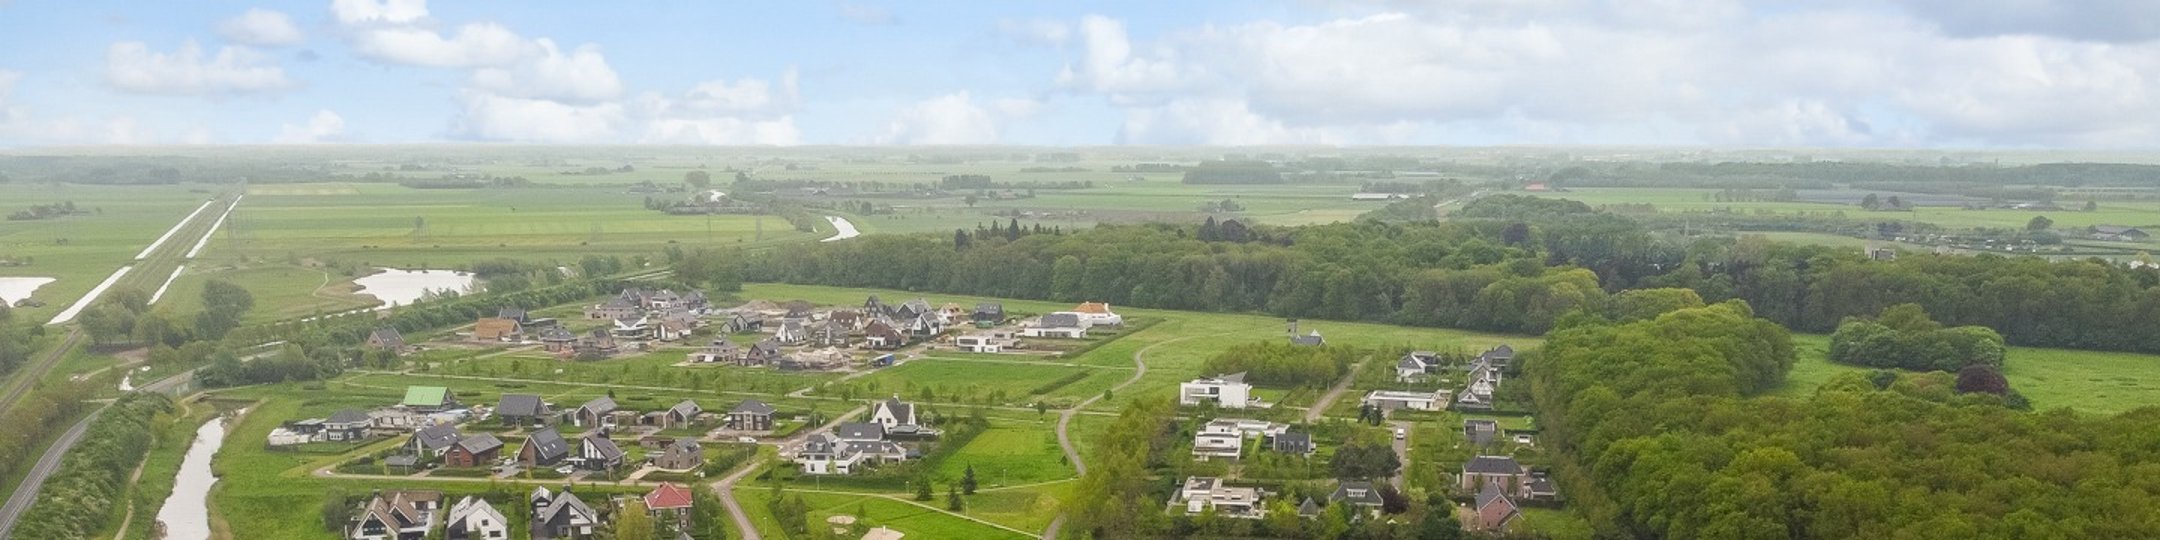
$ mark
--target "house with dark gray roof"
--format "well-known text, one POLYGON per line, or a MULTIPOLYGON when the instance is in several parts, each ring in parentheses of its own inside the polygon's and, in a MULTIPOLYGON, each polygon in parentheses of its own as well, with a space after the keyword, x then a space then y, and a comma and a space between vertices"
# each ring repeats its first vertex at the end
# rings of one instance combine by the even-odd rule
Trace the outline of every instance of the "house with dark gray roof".
POLYGON ((601 517, 594 509, 565 488, 558 493, 550 493, 545 487, 535 488, 529 499, 531 509, 531 537, 535 540, 550 540, 558 538, 592 538, 601 524, 601 517))
POLYGON ((1320 346, 1325 344, 1324 338, 1320 334, 1319 330, 1314 329, 1303 335, 1294 335, 1290 336, 1290 342, 1292 345, 1305 346, 1320 346))
POLYGON ((781 342, 771 337, 768 337, 754 344, 743 356, 743 365, 751 366, 775 365, 784 358, 781 347, 781 342))
POLYGON ((356 441, 366 438, 371 419, 366 413, 357 409, 344 409, 338 411, 322 422, 323 438, 330 441, 356 441))
POLYGON ((653 465, 662 469, 677 470, 692 470, 704 465, 704 455, 701 444, 694 438, 686 437, 677 440, 668 446, 660 453, 651 455, 650 460, 653 465))
POLYGON ((884 425, 873 423, 853 422, 840 424, 834 428, 834 433, 843 440, 856 441, 870 441, 883 440, 885 435, 884 425))
POLYGON ((531 425, 545 423, 551 415, 547 405, 539 396, 531 394, 503 394, 492 413, 504 425, 531 425))
POLYGON ((363 345, 368 348, 389 351, 401 355, 407 348, 407 343, 400 332, 394 327, 385 326, 378 328, 371 332, 363 345))
POLYGON ((591 428, 603 427, 614 423, 611 416, 619 407, 611 397, 601 396, 584 403, 572 411, 571 418, 573 425, 578 427, 591 428))
POLYGON ((1003 323, 1006 317, 1004 309, 1001 303, 993 302, 986 302, 977 304, 970 314, 971 321, 979 325, 994 325, 1003 323))
POLYGON ((417 455, 430 456, 439 456, 448 450, 450 446, 456 443, 460 437, 458 430, 454 426, 446 424, 440 424, 416 430, 411 440, 413 453, 417 455))
POLYGON ((727 413, 726 424, 729 429, 748 431, 767 431, 772 430, 775 410, 771 405, 754 399, 744 401, 727 413))
POLYGON ((570 445, 555 428, 550 427, 536 431, 529 435, 519 451, 518 456, 519 463, 528 468, 555 465, 571 455, 572 449, 570 445))
POLYGON ((1082 314, 1074 312, 1057 312, 1042 315, 1035 324, 1024 327, 1021 331, 1022 335, 1028 337, 1040 337, 1078 339, 1087 337, 1089 327, 1082 314))
POLYGON ((444 457, 446 467, 478 467, 485 466, 499 459, 504 443, 492 434, 483 432, 466 437, 454 443, 444 457))
POLYGON ((1270 438, 1270 448, 1274 451, 1280 453, 1309 456, 1313 454, 1316 449, 1309 433, 1298 431, 1286 431, 1270 438))
POLYGON ((625 452, 610 439, 597 433, 593 433, 581 438, 578 455, 578 466, 587 470, 606 471, 618 470, 625 462, 625 452))
POLYGON ((1485 484, 1498 484, 1501 490, 1508 493, 1519 493, 1526 481, 1526 471, 1513 457, 1507 456, 1478 455, 1463 464, 1459 477, 1460 488, 1466 491, 1478 490, 1485 484))
POLYGON ((1373 482, 1362 480, 1340 480, 1337 489, 1329 497, 1329 503, 1345 503, 1363 507, 1378 508, 1384 504, 1384 500, 1373 482))

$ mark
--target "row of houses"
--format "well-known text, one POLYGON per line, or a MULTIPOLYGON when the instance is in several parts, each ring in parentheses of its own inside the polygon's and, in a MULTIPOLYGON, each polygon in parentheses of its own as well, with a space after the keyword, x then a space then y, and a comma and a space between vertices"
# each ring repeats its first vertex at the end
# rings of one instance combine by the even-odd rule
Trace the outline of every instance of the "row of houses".
POLYGON ((803 473, 817 475, 849 475, 875 465, 918 459, 921 455, 915 444, 937 438, 940 431, 921 425, 917 406, 894 398, 874 403, 868 421, 838 424, 832 431, 811 434, 803 443, 788 451, 803 473))
POLYGON ((503 394, 491 413, 502 425, 539 427, 556 425, 566 422, 575 428, 602 429, 632 425, 657 427, 661 429, 679 429, 721 422, 729 429, 745 431, 763 431, 771 429, 775 409, 762 401, 746 400, 725 414, 709 413, 693 400, 686 399, 665 409, 642 412, 622 409, 611 397, 597 397, 566 411, 558 411, 536 394, 503 394))
POLYGON ((1219 418, 1206 423, 1195 433, 1191 454, 1198 462, 1219 459, 1237 460, 1245 453, 1246 440, 1254 440, 1270 451, 1287 455, 1312 456, 1317 449, 1309 433, 1301 431, 1292 431, 1289 425, 1259 420, 1236 418, 1219 418))
MULTIPOLYGON (((1506 368, 1512 363, 1515 353, 1511 346, 1503 344, 1486 351, 1473 358, 1463 368, 1466 376, 1464 389, 1460 392, 1437 390, 1430 392, 1379 390, 1368 393, 1363 403, 1386 411, 1403 410, 1436 411, 1451 407, 1468 412, 1493 411, 1495 392, 1504 379, 1506 368)), ((1445 368, 1439 354, 1429 351, 1413 351, 1398 360, 1396 367, 1397 381, 1403 383, 1418 383, 1428 381, 1433 374, 1445 368)))
POLYGON ((400 403, 368 410, 354 408, 339 410, 325 418, 310 418, 292 421, 272 430, 266 441, 269 446, 278 447, 317 442, 345 442, 365 440, 372 437, 404 434, 432 426, 454 424, 465 421, 472 413, 457 402, 455 397, 446 387, 428 386, 410 386, 400 403))
MULTIPOLYGON (((1271 494, 1266 488, 1229 485, 1223 478, 1194 476, 1186 479, 1171 500, 1171 507, 1190 515, 1197 515, 1211 510, 1224 517, 1247 519, 1261 519, 1268 515, 1266 501, 1271 494)), ((1337 488, 1325 499, 1325 505, 1309 497, 1302 500, 1297 507, 1298 516, 1305 518, 1318 518, 1327 505, 1349 505, 1357 515, 1378 515, 1385 502, 1378 487, 1369 480, 1344 479, 1337 482, 1337 488)))
MULTIPOLYGON (((344 528, 344 537, 350 540, 422 540, 439 527, 447 540, 501 540, 510 538, 511 524, 505 515, 484 498, 466 495, 446 509, 442 507, 443 494, 437 491, 421 490, 376 491, 354 511, 344 528)), ((597 538, 602 536, 611 515, 603 513, 566 487, 553 491, 539 486, 527 496, 525 502, 530 510, 529 537, 536 540, 597 538)), ((694 498, 689 488, 674 483, 663 483, 637 499, 654 522, 681 536, 691 530, 694 517, 694 498)))

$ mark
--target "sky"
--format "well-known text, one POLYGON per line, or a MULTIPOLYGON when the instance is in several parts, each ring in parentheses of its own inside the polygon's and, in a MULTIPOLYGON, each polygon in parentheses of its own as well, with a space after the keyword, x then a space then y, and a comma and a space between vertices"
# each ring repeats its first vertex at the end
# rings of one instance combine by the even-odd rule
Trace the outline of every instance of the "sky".
POLYGON ((2149 148, 2160 146, 2160 2, 2143 0, 1459 0, 997 2, 808 0, 779 2, 486 0, 122 1, 0 0, 0 147, 210 144, 388 144, 454 142, 735 145, 1674 145, 1722 147, 2149 148))

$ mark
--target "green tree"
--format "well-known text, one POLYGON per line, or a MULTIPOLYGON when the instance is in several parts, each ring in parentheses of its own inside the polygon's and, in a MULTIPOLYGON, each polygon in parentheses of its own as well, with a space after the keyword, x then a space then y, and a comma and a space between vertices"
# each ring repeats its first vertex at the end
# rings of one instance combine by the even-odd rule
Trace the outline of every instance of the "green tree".
POLYGON ((684 183, 691 187, 692 189, 702 191, 709 188, 712 182, 711 176, 707 171, 701 170, 694 170, 685 173, 684 178, 684 183))
POLYGON ((2031 231, 2044 231, 2052 228, 2054 221, 2044 216, 2034 216, 2026 225, 2026 230, 2031 231))
POLYGON ((930 481, 926 478, 919 478, 915 481, 916 487, 915 500, 920 501, 929 501, 933 499, 933 493, 930 481))
POLYGON ((975 494, 978 486, 974 467, 970 464, 965 469, 961 485, 961 489, 964 494, 971 495, 975 494))
POLYGON ((962 497, 958 488, 949 485, 946 510, 958 512, 965 510, 965 501, 962 497))

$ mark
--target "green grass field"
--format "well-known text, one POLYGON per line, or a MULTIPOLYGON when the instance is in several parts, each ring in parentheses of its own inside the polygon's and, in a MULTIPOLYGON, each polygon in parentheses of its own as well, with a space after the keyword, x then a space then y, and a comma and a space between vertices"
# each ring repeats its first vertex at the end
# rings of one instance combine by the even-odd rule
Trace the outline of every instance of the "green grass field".
MULTIPOLYGON (((1709 197, 1718 190, 1685 188, 1579 188, 1568 192, 1534 194, 1540 196, 1577 200, 1593 206, 1616 204, 1652 204, 1661 212, 1705 211, 1723 208, 1744 212, 1763 210, 1787 214, 1844 212, 1849 219, 1894 219, 1932 223, 1951 228, 1993 227, 1998 228, 2021 228, 2036 215, 2044 215, 2053 220, 2058 229, 2081 228, 2099 224, 2141 226, 2160 225, 2160 200, 2101 200, 2097 211, 2085 212, 2080 210, 2036 211, 2002 209, 1968 210, 1954 207, 1924 206, 1910 212, 1868 212, 1854 205, 1800 202, 1715 202, 1709 197)), ((2083 201, 2066 201, 2066 209, 2081 206, 2083 201)))
MULTIPOLYGON (((2140 354, 2023 347, 2010 347, 2005 362, 2005 374, 2014 389, 2027 397, 2036 409, 2070 408, 2088 414, 2113 414, 2160 402, 2160 356, 2140 354)), ((1774 394, 1797 396, 1806 395, 1840 373, 1867 372, 1869 368, 1831 363, 1827 357, 1828 335, 1794 334, 1800 357, 1785 382, 1774 394)))
POLYGON ((861 396, 899 395, 909 399, 922 399, 928 396, 944 401, 996 404, 1024 404, 1037 399, 1031 390, 1075 373, 1088 373, 1090 378, 1122 378, 1130 374, 1125 370, 1106 370, 1078 367, 921 358, 849 382, 861 396))
MULTIPOLYGON (((0 184, 0 215, 36 205, 70 201, 87 214, 28 221, 0 220, 0 259, 28 260, 25 266, 0 267, 0 276, 56 278, 36 291, 34 297, 47 303, 45 307, 20 309, 17 314, 42 319, 60 312, 120 267, 130 264, 136 255, 225 186, 176 185, 156 186, 115 186, 0 184)), ((180 245, 183 251, 200 237, 182 233, 169 238, 165 246, 180 245)), ((152 288, 166 276, 155 276, 152 288)))

